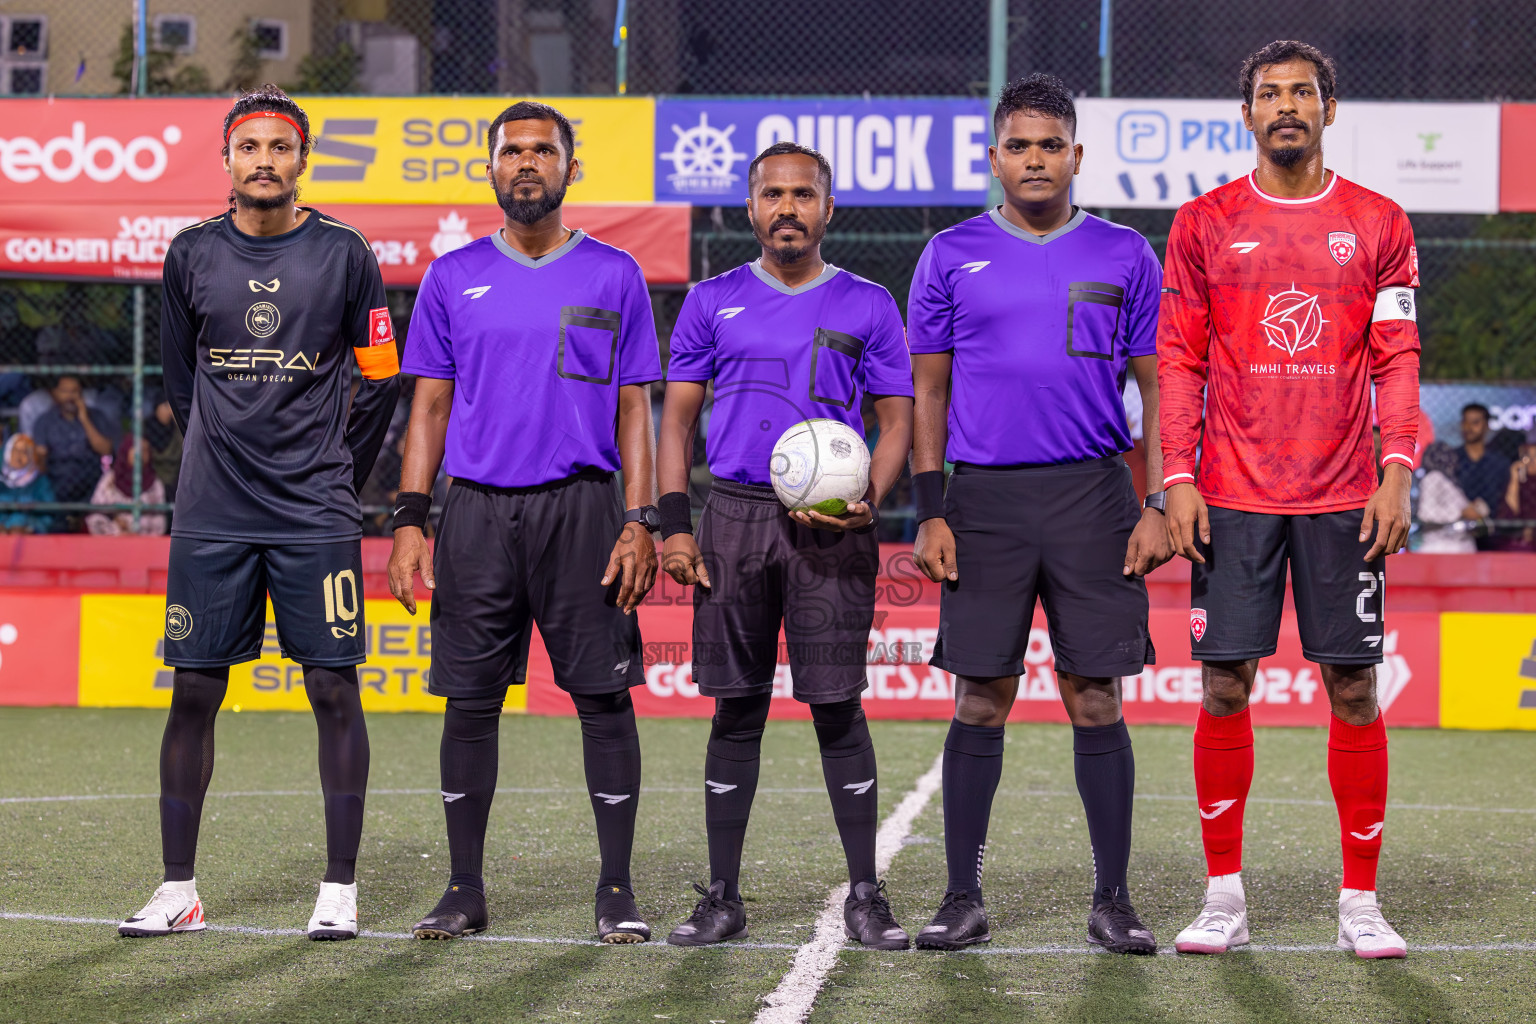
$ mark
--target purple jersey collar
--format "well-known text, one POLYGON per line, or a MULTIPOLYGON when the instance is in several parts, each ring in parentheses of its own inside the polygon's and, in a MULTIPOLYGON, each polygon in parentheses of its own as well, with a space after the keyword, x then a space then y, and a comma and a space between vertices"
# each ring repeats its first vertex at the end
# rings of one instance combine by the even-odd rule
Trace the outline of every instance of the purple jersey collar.
POLYGON ((750 264, 751 271, 758 279, 772 288, 786 295, 795 296, 809 291, 830 280, 840 272, 840 268, 829 263, 825 264, 822 272, 815 278, 799 286, 790 287, 762 267, 760 258, 750 264))
POLYGON ((1086 219, 1088 215, 1086 211, 1080 208, 1075 208, 1073 215, 1065 224, 1045 235, 1037 235, 1020 228, 1004 217, 999 206, 988 211, 991 219, 998 227, 1020 239, 1033 244, 1044 245, 1059 238, 1080 226, 1086 219))
POLYGON ((505 241, 500 229, 491 236, 497 249, 505 256, 522 265, 531 269, 538 269, 552 263, 571 251, 586 237, 586 233, 579 229, 573 230, 569 239, 559 247, 538 258, 532 258, 514 248, 505 241))

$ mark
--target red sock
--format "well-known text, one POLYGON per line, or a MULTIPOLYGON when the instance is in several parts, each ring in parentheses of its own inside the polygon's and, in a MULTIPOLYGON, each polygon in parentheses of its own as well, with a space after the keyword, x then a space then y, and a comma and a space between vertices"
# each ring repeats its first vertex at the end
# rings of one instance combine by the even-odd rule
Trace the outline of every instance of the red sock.
POLYGON ((1253 776, 1253 734, 1249 709, 1224 717, 1214 716, 1202 707, 1199 711, 1194 736, 1193 764, 1201 821, 1202 835, 1209 875, 1225 875, 1240 872, 1244 811, 1253 776))
POLYGON ((1383 717, 1379 714, 1376 720, 1366 726, 1353 726, 1335 716, 1331 719, 1328 758, 1328 775, 1338 810, 1343 854, 1343 888, 1375 890, 1388 784, 1388 762, 1387 737, 1383 717))

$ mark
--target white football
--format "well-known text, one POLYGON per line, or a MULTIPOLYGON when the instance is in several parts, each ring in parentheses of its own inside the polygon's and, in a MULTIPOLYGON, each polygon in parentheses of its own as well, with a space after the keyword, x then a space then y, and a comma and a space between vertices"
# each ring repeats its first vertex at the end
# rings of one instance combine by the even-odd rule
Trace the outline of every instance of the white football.
POLYGON ((827 515, 841 515, 849 503, 863 499, 868 488, 870 455, 863 435, 841 421, 819 417, 798 423, 784 432, 773 447, 770 463, 770 478, 777 496, 786 507, 793 510, 813 509, 827 515))

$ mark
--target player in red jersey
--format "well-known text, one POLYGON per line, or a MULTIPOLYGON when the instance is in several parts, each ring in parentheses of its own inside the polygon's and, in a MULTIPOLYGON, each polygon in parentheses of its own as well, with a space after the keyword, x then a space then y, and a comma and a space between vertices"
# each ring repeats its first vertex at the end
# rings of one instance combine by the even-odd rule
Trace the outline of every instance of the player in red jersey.
POLYGON ((1340 819, 1344 864, 1338 944, 1368 958, 1405 956, 1406 944, 1381 915, 1374 890, 1387 790, 1387 737, 1375 696, 1375 665, 1382 661, 1384 556, 1404 546, 1410 518, 1409 495, 1418 413, 1417 261, 1409 219, 1395 202, 1341 178, 1323 166, 1322 135, 1335 116, 1333 62, 1304 42, 1275 41, 1246 59, 1242 70, 1243 114, 1259 151, 1256 171, 1185 204, 1176 216, 1168 241, 1158 343, 1167 521, 1175 548, 1192 561, 1192 656, 1203 663, 1203 701, 1194 735, 1194 771, 1209 878, 1202 912, 1174 943, 1181 952, 1218 953, 1249 940, 1241 870, 1242 816, 1253 773, 1253 736, 1248 707, 1259 659, 1276 651, 1288 562, 1303 652, 1318 665, 1332 706, 1327 768, 1340 819), (1381 475, 1373 463, 1371 387, 1374 381, 1381 436, 1381 475))

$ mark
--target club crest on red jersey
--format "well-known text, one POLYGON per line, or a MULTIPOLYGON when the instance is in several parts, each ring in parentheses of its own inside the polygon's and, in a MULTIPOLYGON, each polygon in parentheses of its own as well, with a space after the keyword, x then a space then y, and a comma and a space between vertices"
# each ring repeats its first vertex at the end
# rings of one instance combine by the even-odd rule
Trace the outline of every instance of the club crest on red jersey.
POLYGON ((1355 234, 1349 232, 1335 231, 1328 234, 1328 248, 1331 255, 1341 267, 1347 265, 1355 253, 1357 246, 1357 239, 1355 234))
POLYGON ((1205 634, 1207 626, 1206 610, 1202 608, 1192 608, 1190 612, 1190 631, 1195 641, 1200 642, 1205 634))

